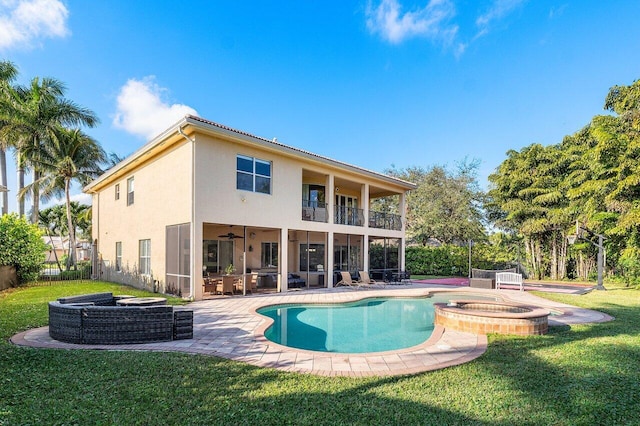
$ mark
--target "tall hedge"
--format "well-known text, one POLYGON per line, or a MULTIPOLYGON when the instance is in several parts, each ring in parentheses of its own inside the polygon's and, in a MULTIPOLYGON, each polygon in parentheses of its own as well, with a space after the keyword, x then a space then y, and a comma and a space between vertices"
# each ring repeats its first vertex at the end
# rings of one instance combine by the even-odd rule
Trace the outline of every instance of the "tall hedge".
POLYGON ((42 234, 37 225, 31 224, 24 217, 20 217, 16 214, 5 214, 0 219, 0 265, 5 266, 14 266, 16 270, 19 283, 36 280, 39 275, 41 267, 45 260, 47 247, 41 238, 42 234))
POLYGON ((468 252, 467 248, 448 245, 437 247, 410 246, 406 248, 406 267, 412 274, 442 276, 462 276, 467 274, 468 268, 468 252))
MULTIPOLYGON (((424 246, 410 246, 406 248, 406 269, 416 275, 449 276, 468 276, 469 268, 469 254, 467 246, 443 245, 438 247, 424 246)), ((497 260, 494 253, 489 250, 489 246, 485 244, 475 244, 472 250, 472 260, 471 264, 472 268, 489 269, 500 269, 506 267, 506 263, 497 260)))

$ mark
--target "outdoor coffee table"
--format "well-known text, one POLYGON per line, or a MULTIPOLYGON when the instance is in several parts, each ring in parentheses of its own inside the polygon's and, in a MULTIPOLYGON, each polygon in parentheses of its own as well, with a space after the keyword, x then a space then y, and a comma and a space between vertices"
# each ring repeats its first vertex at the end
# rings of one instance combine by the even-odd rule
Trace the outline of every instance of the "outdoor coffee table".
POLYGON ((166 305, 166 298, 158 297, 139 297, 137 298, 132 298, 122 299, 115 302, 119 306, 149 306, 166 305))
POLYGON ((131 295, 114 295, 113 298, 116 303, 118 300, 127 299, 135 298, 137 296, 131 295))

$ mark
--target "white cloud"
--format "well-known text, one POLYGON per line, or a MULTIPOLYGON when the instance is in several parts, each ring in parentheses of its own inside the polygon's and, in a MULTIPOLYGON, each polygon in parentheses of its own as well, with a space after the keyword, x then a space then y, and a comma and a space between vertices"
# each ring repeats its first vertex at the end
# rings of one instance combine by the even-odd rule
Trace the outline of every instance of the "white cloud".
POLYGON ((37 40, 43 38, 64 37, 71 33, 67 27, 68 10, 60 0, 0 0, 0 49, 7 49, 25 46, 30 47, 37 40))
POLYGON ((454 40, 458 29, 457 25, 450 25, 449 21, 455 14, 455 8, 451 0, 432 0, 423 8, 410 12, 401 13, 401 6, 397 0, 382 0, 378 6, 374 8, 370 2, 366 8, 367 26, 372 33, 378 33, 385 39, 392 43, 399 43, 409 37, 422 36, 435 40, 439 40, 448 45, 454 40))
MULTIPOLYGON (((86 205, 92 205, 92 196, 89 194, 78 192, 79 190, 73 187, 72 187, 70 196, 70 200, 86 205)), ((51 199, 47 202, 42 204, 40 207, 40 210, 58 205, 66 205, 66 200, 63 196, 62 198, 55 198, 51 199)))
POLYGON ((563 5, 556 7, 552 7, 549 12, 549 18, 552 19, 560 17, 564 12, 568 6, 567 4, 563 4, 563 5))
POLYGON ((492 23, 503 18, 527 0, 494 0, 493 2, 487 11, 476 19, 476 24, 478 28, 478 32, 475 37, 476 38, 480 37, 488 33, 492 23))
MULTIPOLYGON (((79 193, 70 196, 70 200, 73 201, 86 205, 92 205, 92 196, 89 194, 83 193, 79 193)), ((64 200, 60 200, 61 204, 66 202, 64 200)))
POLYGON ((148 76, 141 80, 131 79, 122 87, 117 98, 117 110, 113 120, 113 125, 130 133, 149 139, 156 136, 187 114, 197 115, 197 111, 187 105, 179 104, 169 104, 163 99, 163 95, 167 90, 157 85, 154 80, 155 76, 148 76))

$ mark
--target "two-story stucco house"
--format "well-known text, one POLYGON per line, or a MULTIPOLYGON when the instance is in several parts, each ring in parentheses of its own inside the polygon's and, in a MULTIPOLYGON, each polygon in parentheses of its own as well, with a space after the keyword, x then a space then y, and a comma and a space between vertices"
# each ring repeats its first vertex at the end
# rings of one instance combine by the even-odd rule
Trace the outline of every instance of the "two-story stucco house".
POLYGON ((276 291, 287 291, 289 286, 288 273, 299 275, 296 285, 306 287, 332 287, 335 283, 335 271, 381 270, 386 269, 404 270, 405 222, 405 195, 416 186, 401 180, 233 129, 193 116, 188 115, 84 188, 93 197, 93 235, 104 266, 116 274, 132 270, 153 280, 158 289, 198 300, 205 296, 204 277, 225 273, 226 269, 234 269, 236 274, 259 272, 258 290, 269 287, 276 291), (382 198, 395 204, 397 214, 378 212, 371 207, 374 199, 382 198))

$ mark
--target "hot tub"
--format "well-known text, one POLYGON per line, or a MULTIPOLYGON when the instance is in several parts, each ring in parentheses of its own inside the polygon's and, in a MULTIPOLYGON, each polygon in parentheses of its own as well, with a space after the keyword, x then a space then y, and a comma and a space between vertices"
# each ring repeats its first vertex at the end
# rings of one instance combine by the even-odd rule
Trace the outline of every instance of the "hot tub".
POLYGON ((435 303, 435 324, 451 329, 477 334, 486 334, 491 333, 525 335, 539 335, 546 334, 548 330, 548 317, 550 312, 542 308, 505 302, 469 300, 453 300, 448 303, 435 303))

